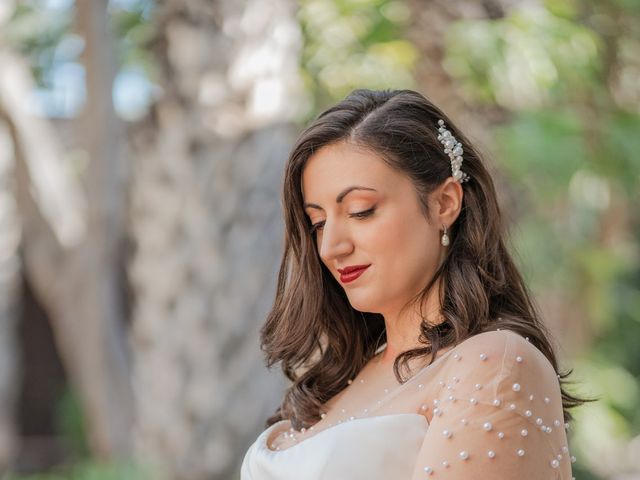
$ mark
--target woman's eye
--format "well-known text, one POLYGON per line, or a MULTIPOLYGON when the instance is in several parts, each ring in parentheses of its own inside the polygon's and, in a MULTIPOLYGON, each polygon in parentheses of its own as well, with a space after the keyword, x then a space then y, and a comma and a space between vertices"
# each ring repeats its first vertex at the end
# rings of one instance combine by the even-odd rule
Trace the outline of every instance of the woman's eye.
POLYGON ((350 217, 363 218, 370 216, 374 212, 375 208, 376 207, 373 207, 369 209, 361 212, 358 212, 350 214, 350 217))
MULTIPOLYGON (((375 207, 369 209, 361 212, 356 212, 348 215, 351 217, 354 218, 364 218, 368 217, 374 213, 375 207)), ((321 230, 324 225, 325 221, 321 221, 311 225, 310 231, 312 234, 318 230, 321 230)))
POLYGON ((313 234, 316 230, 321 229, 324 224, 324 221, 322 221, 311 225, 310 233, 312 233, 313 234))

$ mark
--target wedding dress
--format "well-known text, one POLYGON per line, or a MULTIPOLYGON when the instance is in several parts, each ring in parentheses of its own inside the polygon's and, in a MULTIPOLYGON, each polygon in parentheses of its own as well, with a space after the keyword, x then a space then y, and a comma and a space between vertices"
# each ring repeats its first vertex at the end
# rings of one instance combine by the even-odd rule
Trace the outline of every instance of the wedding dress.
POLYGON ((391 375, 384 379, 365 378, 363 369, 340 394, 319 422, 305 431, 293 431, 288 420, 279 421, 262 432, 246 453, 241 468, 241 480, 404 480, 430 479, 459 480, 483 479, 500 480, 570 480, 573 457, 569 453, 558 378, 547 358, 525 338, 511 331, 499 330, 475 335, 438 356, 433 363, 420 369, 405 384, 399 384, 391 375))

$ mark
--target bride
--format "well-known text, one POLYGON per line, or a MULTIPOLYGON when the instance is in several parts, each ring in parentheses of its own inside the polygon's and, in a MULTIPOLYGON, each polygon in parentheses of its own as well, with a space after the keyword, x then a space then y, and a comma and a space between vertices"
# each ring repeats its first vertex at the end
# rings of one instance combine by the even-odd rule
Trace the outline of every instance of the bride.
POLYGON ((583 402, 566 391, 548 333, 541 322, 524 283, 506 247, 504 227, 492 180, 477 151, 436 105, 412 90, 369 91, 361 88, 318 116, 298 139, 289 156, 284 178, 285 245, 274 306, 260 332, 268 367, 280 361, 284 373, 292 382, 275 414, 266 421, 266 428, 246 453, 241 470, 241 480, 292 479, 529 479, 571 479, 571 460, 566 434, 571 408, 583 402))

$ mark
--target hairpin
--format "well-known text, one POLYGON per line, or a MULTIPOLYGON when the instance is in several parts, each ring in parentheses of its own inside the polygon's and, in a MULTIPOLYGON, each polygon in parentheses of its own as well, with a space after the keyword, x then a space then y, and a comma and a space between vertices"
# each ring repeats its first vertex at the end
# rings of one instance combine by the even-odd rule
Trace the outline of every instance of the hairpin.
POLYGON ((463 148, 461 143, 454 137, 450 131, 445 128, 443 119, 441 119, 437 121, 439 126, 438 131, 440 132, 437 138, 444 146, 444 153, 447 153, 451 159, 452 175, 456 180, 462 183, 470 180, 470 176, 460 170, 463 160, 462 153, 463 155, 463 148))

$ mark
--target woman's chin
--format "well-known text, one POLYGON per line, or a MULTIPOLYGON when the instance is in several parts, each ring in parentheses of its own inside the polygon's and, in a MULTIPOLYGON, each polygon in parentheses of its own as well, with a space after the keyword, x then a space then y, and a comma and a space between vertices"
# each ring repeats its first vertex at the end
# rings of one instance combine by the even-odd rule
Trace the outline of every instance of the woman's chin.
POLYGON ((380 310, 380 305, 373 299, 369 296, 352 294, 353 295, 347 295, 351 306, 355 309, 359 311, 364 312, 374 313, 380 310))

